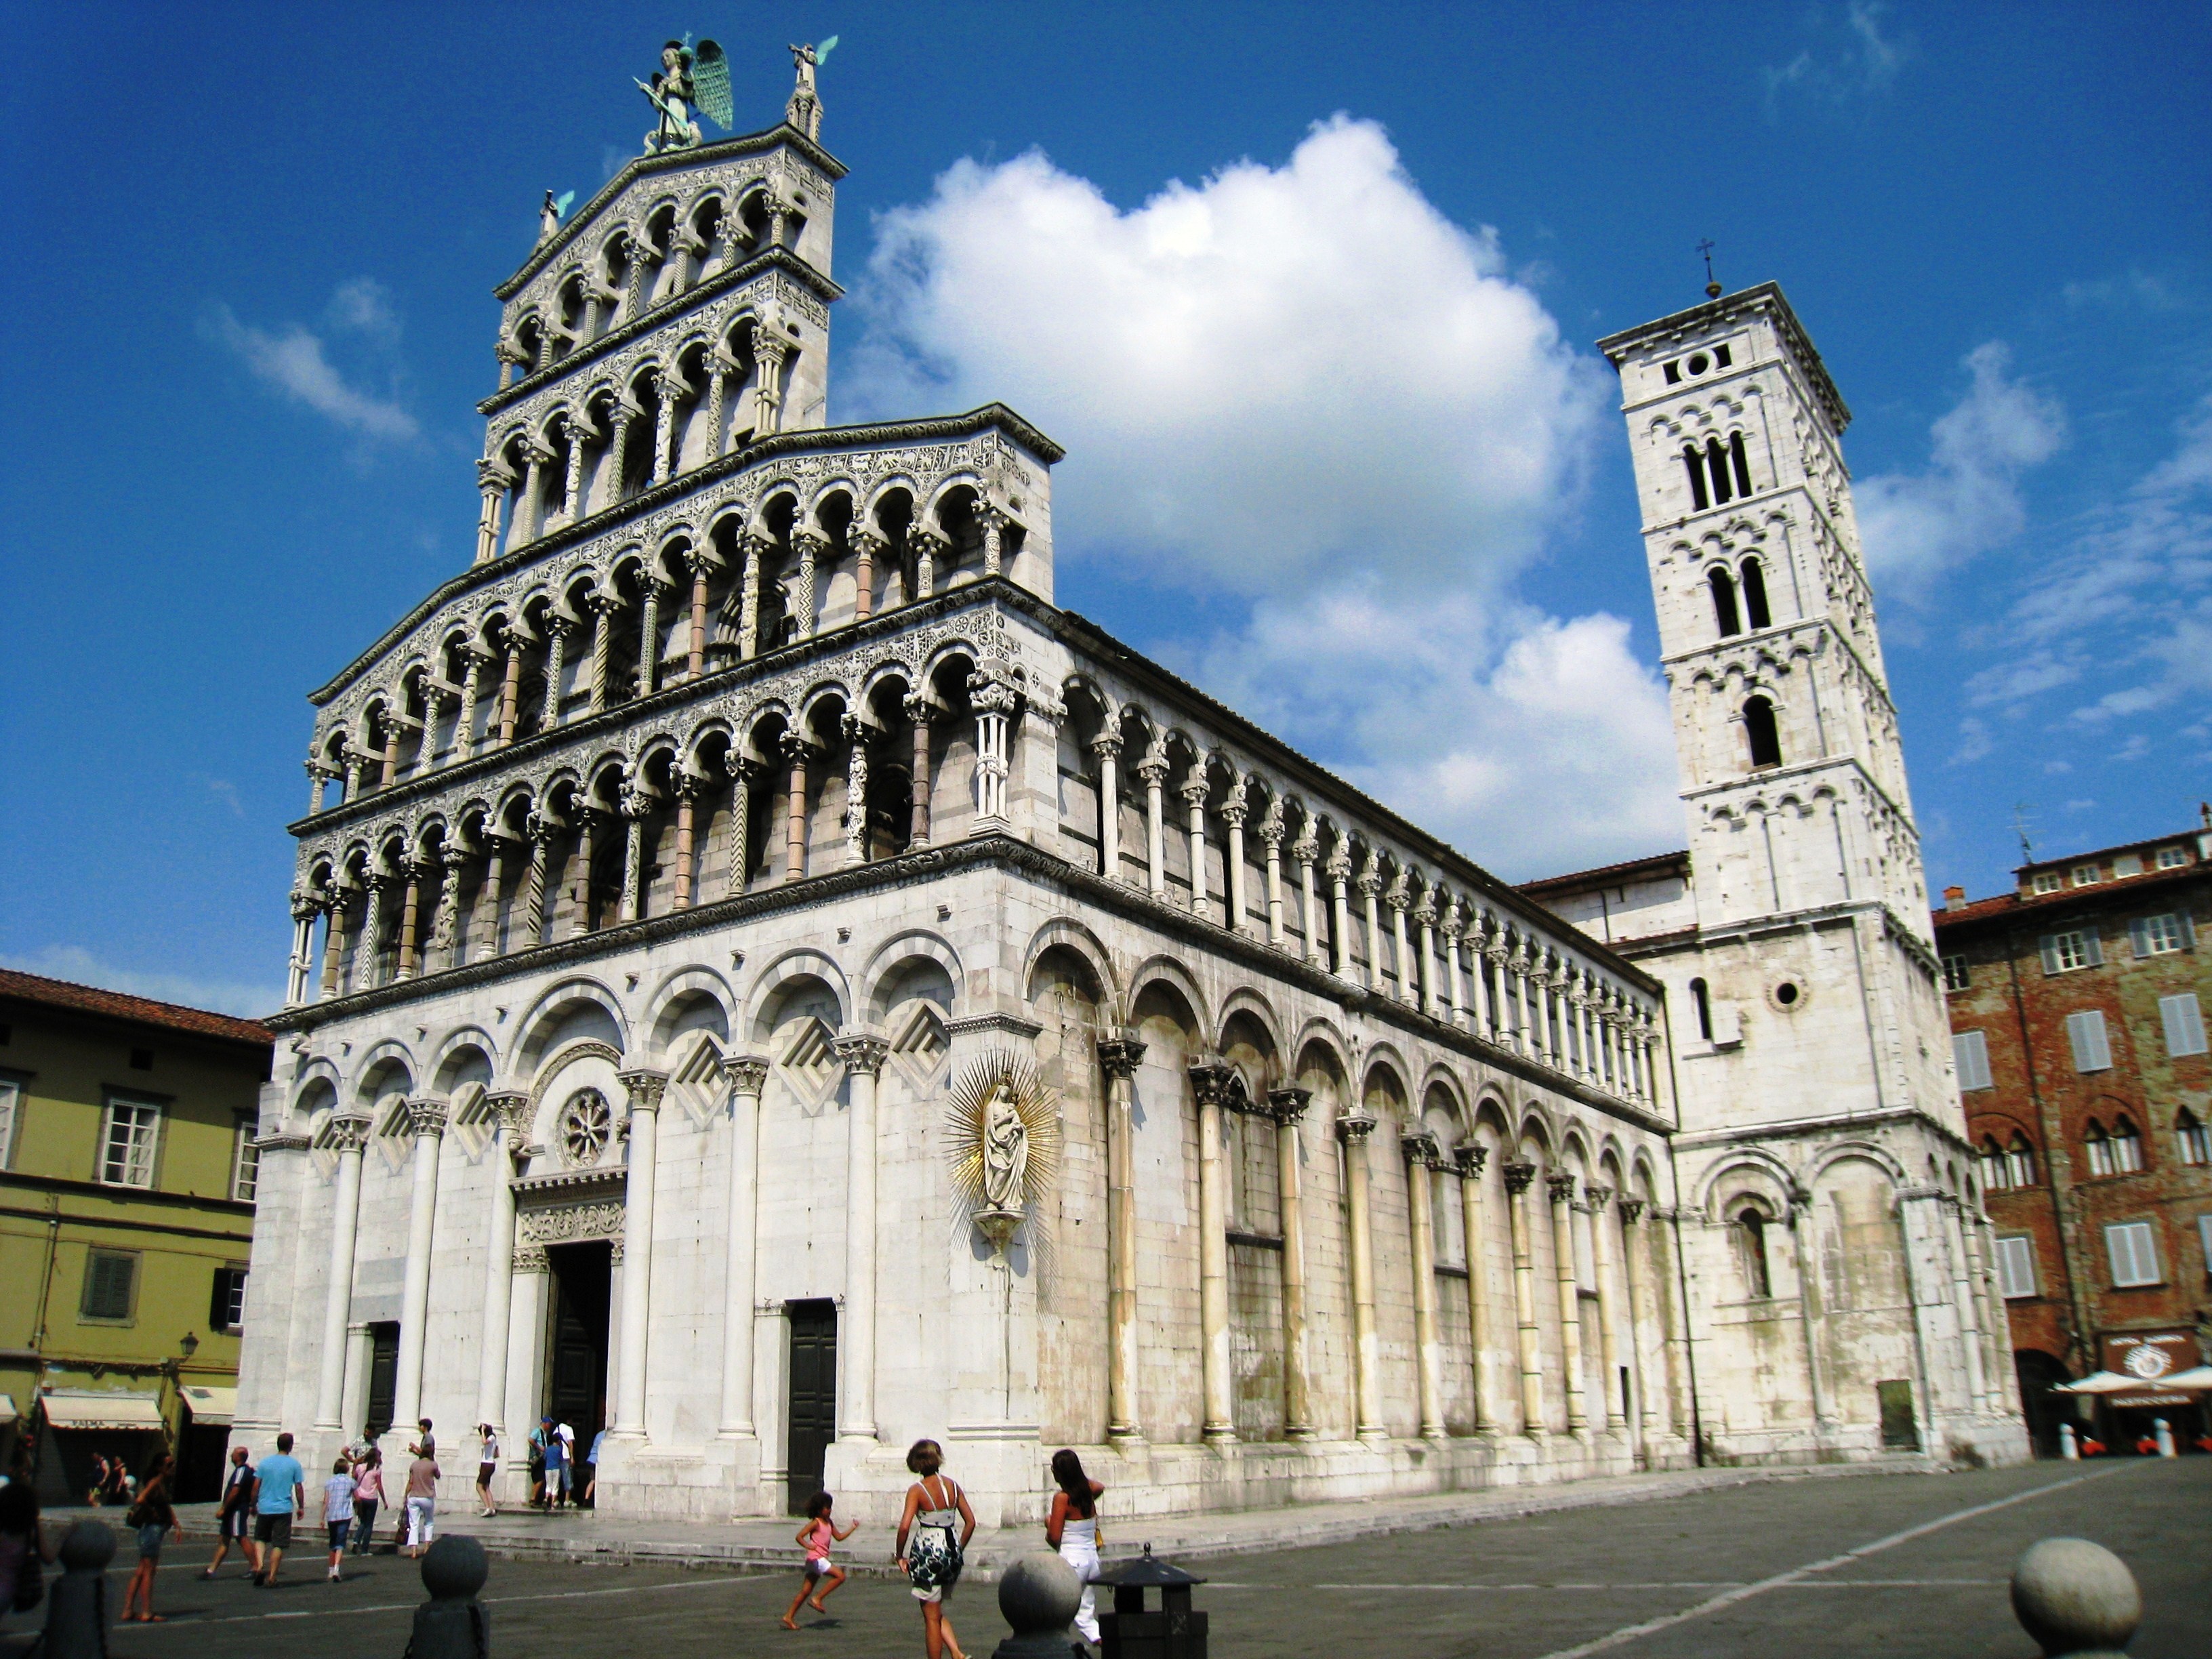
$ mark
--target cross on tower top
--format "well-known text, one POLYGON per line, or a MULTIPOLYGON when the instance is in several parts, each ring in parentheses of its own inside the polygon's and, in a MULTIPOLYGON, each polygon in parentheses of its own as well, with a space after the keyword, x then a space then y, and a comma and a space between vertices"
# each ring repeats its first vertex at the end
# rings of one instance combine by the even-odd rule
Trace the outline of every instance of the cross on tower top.
POLYGON ((1719 298, 1723 288, 1714 276, 1711 255, 1716 245, 1711 239, 1703 239, 1698 245, 1698 250, 1704 258, 1707 279, 1705 292, 1709 298, 1719 298))

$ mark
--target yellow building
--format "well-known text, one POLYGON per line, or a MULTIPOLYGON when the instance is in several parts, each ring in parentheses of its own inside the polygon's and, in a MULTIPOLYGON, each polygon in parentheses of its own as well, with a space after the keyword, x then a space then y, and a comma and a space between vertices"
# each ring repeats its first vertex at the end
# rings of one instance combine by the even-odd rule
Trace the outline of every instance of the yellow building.
POLYGON ((125 1457, 134 1477, 164 1438, 180 1453, 180 1497, 212 1497, 229 1430, 254 1213, 256 1112, 271 1059, 272 1034, 252 1021, 0 969, 0 1458, 27 1439, 34 1449, 43 1502, 82 1502, 93 1483, 94 1456, 125 1457))

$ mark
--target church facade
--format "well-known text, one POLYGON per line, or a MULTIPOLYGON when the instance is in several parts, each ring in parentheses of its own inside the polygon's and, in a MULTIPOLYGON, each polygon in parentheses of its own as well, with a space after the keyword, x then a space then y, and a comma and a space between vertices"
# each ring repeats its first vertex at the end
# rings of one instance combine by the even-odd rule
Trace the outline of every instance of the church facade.
MULTIPOLYGON (((607 1511, 705 1516, 781 1513, 827 1485, 851 1516, 892 1518, 911 1439, 939 1438, 986 1523, 1036 1516, 1053 1448, 1077 1445, 1127 1511, 1156 1513, 1559 1480, 1690 1462, 1700 1445, 1752 1455, 1872 1455, 1855 1370, 1825 1395, 1854 1433, 1713 1437, 1711 1398, 1787 1395, 1768 1330, 1709 1306, 1705 1145, 1684 1164, 1682 998, 1673 963, 1610 945, 1561 899, 1520 892, 1054 602, 1049 439, 1007 408, 858 428, 826 424, 836 185, 809 57, 785 123, 750 137, 657 143, 541 242, 505 284, 476 556, 316 694, 289 1000, 260 1126, 261 1183, 237 1425, 242 1436, 291 1430, 314 1456, 370 1430, 395 1451, 427 1415, 447 1446, 476 1422, 501 1429, 503 1496, 521 1496, 527 1431, 549 1412, 604 1443, 597 1498, 607 1511), (1018 1079, 1023 1154, 971 1182, 970 1079, 1018 1079)), ((2003 1413, 1931 1391, 1986 1287, 1972 1280, 1912 1329, 1920 1369, 1869 1321, 1859 1370, 1911 1383, 1924 1442, 2003 1413)), ((1808 1054, 1760 1107, 1781 1122, 1823 1062, 1808 1054)), ((1839 1272, 1882 1245, 1854 1209, 1839 1272)), ((1899 1076, 1936 1094, 1948 1079, 1899 1053, 1899 1076)))

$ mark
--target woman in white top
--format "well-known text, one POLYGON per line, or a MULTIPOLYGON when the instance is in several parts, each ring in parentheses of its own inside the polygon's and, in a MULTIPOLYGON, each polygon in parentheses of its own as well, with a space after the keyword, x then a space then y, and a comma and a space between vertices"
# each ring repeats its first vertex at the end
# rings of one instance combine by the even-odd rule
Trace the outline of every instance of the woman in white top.
POLYGON ((477 1425, 481 1444, 477 1484, 482 1516, 491 1516, 496 1513, 496 1505, 491 1492, 492 1481, 496 1473, 500 1455, 499 1443, 494 1427, 489 1424, 477 1425))
POLYGON ((1100 1630, 1096 1615, 1093 1583, 1098 1573, 1097 1499, 1104 1492, 1103 1485, 1088 1477, 1075 1450, 1065 1448, 1054 1454, 1049 1469, 1060 1490, 1055 1494, 1046 1526, 1047 1539, 1085 1583, 1075 1625, 1087 1644, 1100 1644, 1100 1630))

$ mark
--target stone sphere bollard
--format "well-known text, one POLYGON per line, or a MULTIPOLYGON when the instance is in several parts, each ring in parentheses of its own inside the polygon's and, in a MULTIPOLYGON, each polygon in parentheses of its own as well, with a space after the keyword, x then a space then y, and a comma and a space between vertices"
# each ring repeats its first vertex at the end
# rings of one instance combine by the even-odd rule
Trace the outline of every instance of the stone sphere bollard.
POLYGON ((64 1576, 49 1588, 41 1653, 47 1659, 106 1659, 106 1570, 118 1551, 117 1536, 104 1522, 82 1518, 73 1523, 59 1545, 58 1553, 64 1576))
POLYGON ((2011 1601, 2019 1622, 2050 1659, 2066 1655, 2085 1659, 2123 1655, 2142 1618, 2142 1595, 2130 1571, 2118 1556, 2092 1542, 2070 1537, 2041 1540, 2023 1553, 2011 1579, 2011 1601))
POLYGON ((471 1536, 450 1535, 434 1540, 421 1559, 421 1576, 432 1600, 415 1611, 409 1654, 411 1659, 489 1659, 489 1612, 475 1599, 489 1576, 489 1559, 481 1544, 471 1536))
POLYGON ((1000 1610, 1015 1632, 996 1648, 994 1659, 1065 1659, 1071 1644, 1067 1629, 1079 1606, 1083 1586, 1079 1575, 1056 1553, 1040 1552, 1022 1557, 1006 1570, 997 1588, 1000 1610))

